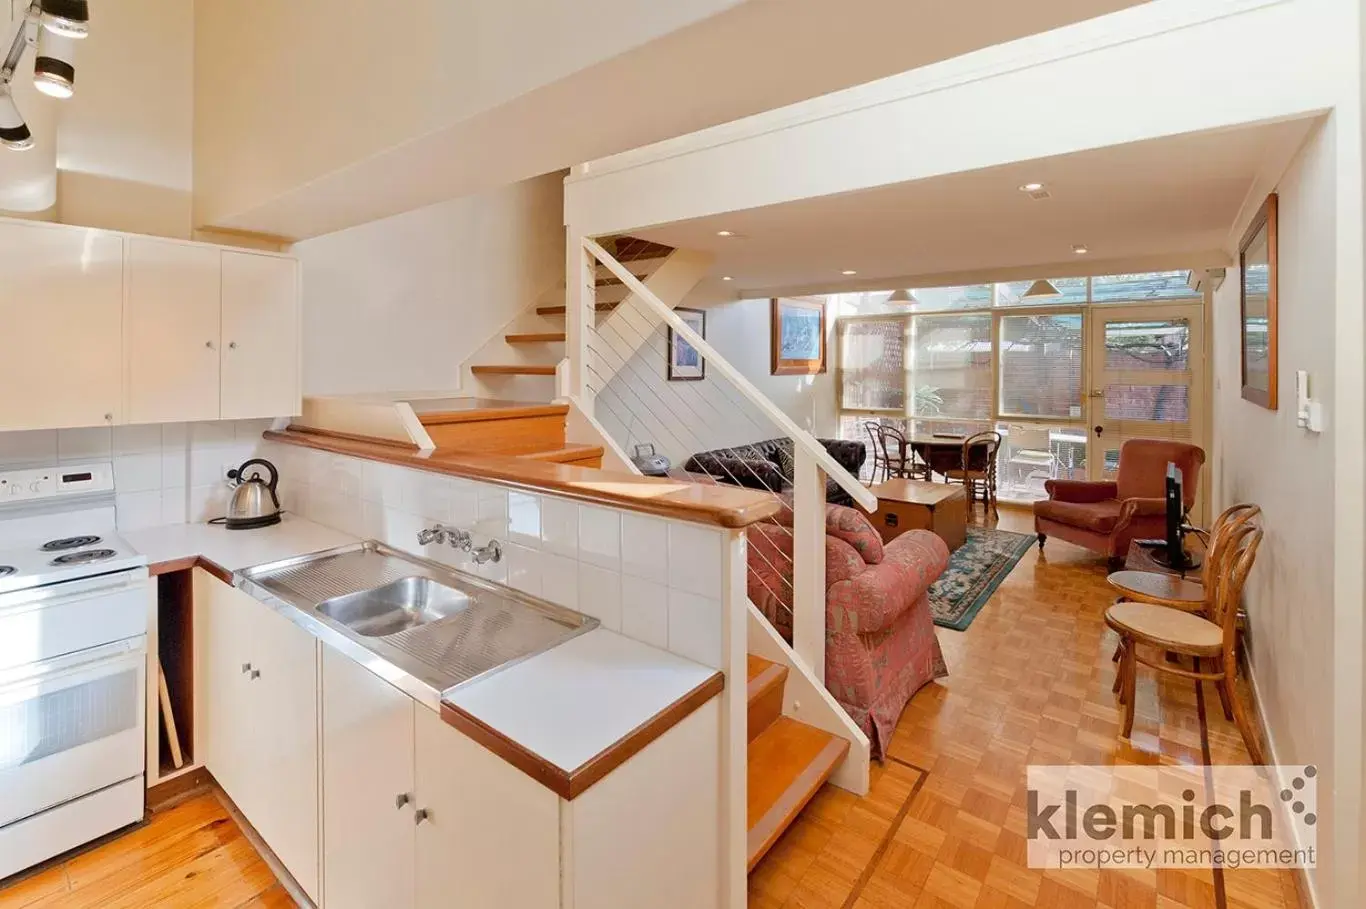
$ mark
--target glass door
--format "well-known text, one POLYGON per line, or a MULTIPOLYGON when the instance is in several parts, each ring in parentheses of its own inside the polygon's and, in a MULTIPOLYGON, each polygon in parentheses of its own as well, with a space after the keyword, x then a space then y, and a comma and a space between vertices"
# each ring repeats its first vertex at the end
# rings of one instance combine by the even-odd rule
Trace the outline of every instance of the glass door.
MULTIPOLYGON (((1093 445, 1089 472, 1093 480, 1113 479, 1117 472, 1120 445, 1132 438, 1152 438, 1184 441, 1204 446, 1203 432, 1205 403, 1202 307, 1198 304, 1157 304, 1146 305, 1091 307, 1091 357, 1089 403, 1089 422, 1093 445)), ((1202 510, 1206 484, 1202 484, 1196 510, 1202 510)))

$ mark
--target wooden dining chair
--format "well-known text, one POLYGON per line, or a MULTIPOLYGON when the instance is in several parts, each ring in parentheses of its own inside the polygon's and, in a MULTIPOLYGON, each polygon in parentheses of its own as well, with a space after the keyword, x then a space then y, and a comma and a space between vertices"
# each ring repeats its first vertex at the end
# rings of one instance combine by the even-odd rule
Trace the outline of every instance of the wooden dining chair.
POLYGON ((1227 536, 1209 574, 1211 612, 1207 617, 1167 606, 1127 601, 1110 605, 1105 614, 1106 625, 1120 635, 1119 696, 1124 709, 1121 737, 1131 737, 1135 712, 1136 675, 1139 664, 1164 673, 1192 679, 1199 688, 1205 680, 1216 683, 1226 718, 1235 722, 1254 764, 1263 764, 1263 753, 1249 716, 1237 695, 1236 618, 1241 594, 1264 534, 1257 521, 1248 519, 1227 531, 1227 536), (1193 658, 1193 670, 1169 659, 1172 654, 1193 658))
POLYGON ((943 471, 947 483, 962 483, 966 487, 969 506, 980 495, 983 503, 993 510, 997 511, 997 455, 1002 442, 1002 434, 992 431, 983 431, 969 437, 962 442, 960 466, 943 471))
POLYGON ((1210 602, 1212 569, 1218 562, 1232 532, 1247 522, 1258 518, 1261 513, 1260 507, 1250 503, 1239 503, 1228 508, 1218 516, 1209 531, 1204 561, 1198 581, 1162 572, 1126 570, 1111 573, 1107 578, 1108 583, 1118 591, 1117 601, 1127 600, 1154 604, 1209 615, 1213 608, 1210 602))
POLYGON ((917 457, 913 446, 905 434, 898 428, 891 426, 883 426, 884 438, 887 444, 889 468, 893 475, 901 478, 930 480, 931 476, 929 464, 917 457), (896 454, 892 452, 893 442, 896 447, 896 454))
POLYGON ((883 471, 884 479, 890 478, 887 445, 884 432, 885 428, 879 421, 870 420, 863 423, 863 427, 870 437, 872 453, 872 468, 871 481, 874 485, 879 482, 879 471, 883 471))

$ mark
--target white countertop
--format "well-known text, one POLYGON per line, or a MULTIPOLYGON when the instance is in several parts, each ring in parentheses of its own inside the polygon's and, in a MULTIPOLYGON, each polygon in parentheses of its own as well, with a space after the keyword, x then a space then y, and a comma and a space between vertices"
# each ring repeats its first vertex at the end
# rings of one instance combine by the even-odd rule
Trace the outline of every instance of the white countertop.
POLYGON ((120 534, 128 543, 147 557, 151 564, 200 556, 230 572, 245 568, 356 542, 357 538, 293 515, 285 515, 279 525, 245 530, 229 530, 221 525, 195 524, 170 525, 120 534))
POLYGON ((449 694, 445 700, 563 771, 572 772, 625 737, 713 676, 713 669, 600 628, 449 694))

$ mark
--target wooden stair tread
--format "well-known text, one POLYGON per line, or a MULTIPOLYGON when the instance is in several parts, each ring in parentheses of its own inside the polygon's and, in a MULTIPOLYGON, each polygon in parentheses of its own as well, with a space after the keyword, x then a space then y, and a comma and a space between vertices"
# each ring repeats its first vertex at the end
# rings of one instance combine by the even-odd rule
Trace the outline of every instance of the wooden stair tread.
POLYGON ((458 410, 436 411, 416 414, 423 426, 430 426, 456 423, 516 419, 544 416, 560 416, 568 413, 569 404, 546 404, 484 401, 487 406, 473 406, 467 409, 458 410))
MULTIPOLYGON (((551 306, 537 307, 536 312, 541 315, 563 315, 567 311, 566 306, 561 305, 557 306, 551 306)), ((619 301, 609 303, 598 303, 594 305, 597 312, 606 312, 614 309, 619 305, 619 301)))
POLYGON ((471 367, 471 373, 478 375, 517 375, 540 376, 555 376, 557 367, 553 365, 477 365, 471 367))
POLYGON ((563 463, 603 457, 604 450, 602 446, 584 444, 568 443, 562 447, 554 449, 525 453, 518 456, 532 459, 563 463))
POLYGON ((567 336, 565 332, 545 332, 543 333, 515 333, 505 335, 505 342, 512 344, 543 343, 552 342, 566 342, 567 336))
POLYGON ((751 871, 829 778, 849 750, 849 741, 788 717, 781 717, 748 744, 747 785, 748 867, 751 871))
POLYGON ((781 716, 785 683, 789 669, 784 665, 770 661, 752 654, 747 655, 747 689, 748 713, 747 720, 748 740, 752 741, 781 716))

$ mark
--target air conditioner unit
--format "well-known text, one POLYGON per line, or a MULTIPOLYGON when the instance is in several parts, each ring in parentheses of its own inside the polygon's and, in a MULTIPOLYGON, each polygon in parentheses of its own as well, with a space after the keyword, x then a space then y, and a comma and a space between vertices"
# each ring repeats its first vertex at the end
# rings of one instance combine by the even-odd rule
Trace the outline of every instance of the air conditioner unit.
POLYGON ((1193 292, 1203 293, 1207 287, 1212 291, 1216 291, 1221 287, 1226 275, 1226 268, 1211 268, 1209 269, 1197 269, 1189 271, 1187 277, 1187 285, 1193 292))

